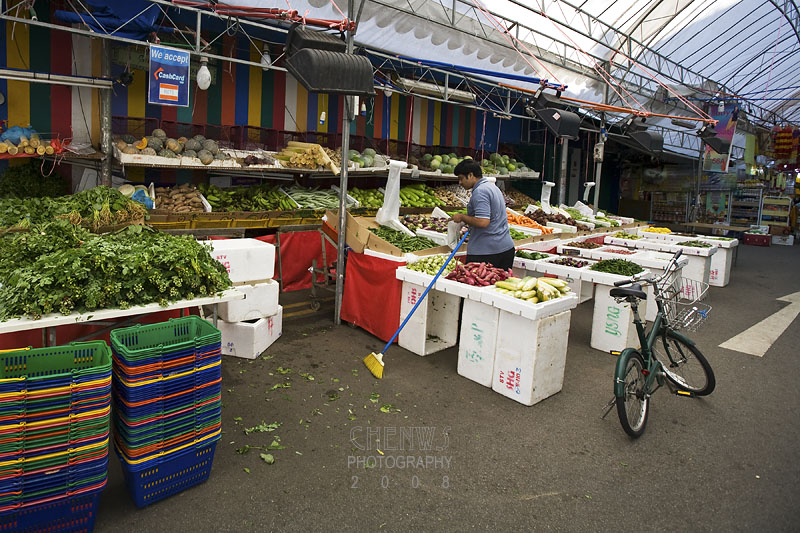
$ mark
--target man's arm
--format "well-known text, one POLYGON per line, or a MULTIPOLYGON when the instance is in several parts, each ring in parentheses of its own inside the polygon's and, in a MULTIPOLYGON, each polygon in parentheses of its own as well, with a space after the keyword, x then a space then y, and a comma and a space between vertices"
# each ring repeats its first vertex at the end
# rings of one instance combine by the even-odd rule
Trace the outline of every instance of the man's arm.
POLYGON ((452 216, 452 219, 456 222, 463 222, 471 226, 481 228, 485 228, 489 226, 490 220, 489 218, 485 218, 470 216, 465 214, 457 213, 452 216))

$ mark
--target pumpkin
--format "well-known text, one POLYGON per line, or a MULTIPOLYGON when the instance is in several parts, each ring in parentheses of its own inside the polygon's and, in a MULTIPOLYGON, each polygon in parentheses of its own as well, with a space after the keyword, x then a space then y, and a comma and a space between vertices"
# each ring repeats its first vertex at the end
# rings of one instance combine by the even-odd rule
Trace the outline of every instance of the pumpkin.
POLYGON ((194 150, 185 150, 184 149, 183 154, 184 157, 197 158, 197 152, 194 150))
POLYGON ((203 149, 209 151, 213 155, 219 154, 219 145, 214 141, 209 139, 202 142, 202 146, 203 144, 203 149))
POLYGON ((144 155, 150 155, 154 156, 158 154, 157 153, 152 147, 146 147, 140 152, 144 155))
POLYGON ((158 137, 152 136, 148 138, 147 137, 148 142, 148 146, 152 147, 157 152, 164 148, 162 140, 158 137))
POLYGON ((122 151, 122 153, 129 154, 136 154, 140 152, 133 146, 131 145, 126 145, 126 146, 122 151))
POLYGON ((162 139, 166 139, 167 136, 165 131, 162 129, 158 129, 158 128, 153 130, 152 135, 152 136, 161 138, 162 139))
POLYGON ((185 143, 187 140, 188 139, 184 136, 182 136, 177 139, 177 141, 181 144, 185 144, 185 143))
POLYGON ((197 156, 204 165, 208 165, 212 163, 214 159, 214 156, 209 151, 205 150, 200 150, 202 151, 198 152, 197 156))
POLYGON ((183 146, 174 139, 168 139, 165 144, 165 148, 174 152, 177 154, 178 153, 182 150, 183 146))
POLYGON ((158 152, 158 155, 162 157, 171 158, 175 158, 176 154, 170 150, 166 149, 162 149, 162 150, 158 152))
POLYGON ((116 147, 121 151, 125 150, 126 147, 127 149, 128 143, 121 139, 116 142, 116 147))
POLYGON ((206 138, 202 135, 198 134, 193 137, 193 139, 202 143, 205 139, 206 138))
POLYGON ((142 138, 135 146, 137 149, 142 150, 147 147, 147 140, 146 138, 142 138))
POLYGON ((188 139, 184 145, 184 150, 191 150, 196 152, 201 150, 203 149, 202 144, 198 141, 194 139, 188 139))
POLYGON ((121 137, 126 143, 130 144, 134 144, 138 139, 134 135, 128 134, 126 134, 121 137))

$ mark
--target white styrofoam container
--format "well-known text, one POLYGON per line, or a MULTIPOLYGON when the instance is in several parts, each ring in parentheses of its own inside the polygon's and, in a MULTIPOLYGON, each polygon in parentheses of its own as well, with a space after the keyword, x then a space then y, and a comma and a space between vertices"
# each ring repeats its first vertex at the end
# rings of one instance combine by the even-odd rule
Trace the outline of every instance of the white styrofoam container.
POLYGON ((589 267, 593 262, 589 261, 590 264, 581 269, 550 263, 548 259, 544 259, 535 263, 534 270, 540 274, 546 274, 563 279, 567 282, 572 292, 580 297, 579 303, 583 303, 589 300, 593 297, 593 283, 581 280, 581 272, 589 267))
POLYGON ((535 320, 500 310, 492 386, 493 390, 524 405, 532 405, 560 391, 563 385, 571 312, 567 311, 535 320))
POLYGON ((457 370, 458 374, 490 388, 492 383, 495 354, 495 350, 500 311, 495 307, 472 300, 466 299, 463 304, 459 346, 457 370))
MULTIPOLYGON (((629 280, 631 276, 626 276, 590 270, 588 270, 581 274, 581 280, 590 281, 597 284, 612 286, 619 281, 629 280)), ((647 268, 642 272, 648 273, 647 268)))
POLYGON ((275 315, 255 320, 231 323, 219 321, 217 326, 221 333, 222 341, 221 354, 250 359, 254 359, 258 357, 276 341, 282 334, 282 306, 279 306, 275 315))
POLYGON ((509 229, 513 229, 531 236, 537 236, 542 234, 541 230, 534 228, 512 224, 509 224, 509 229))
MULTIPOLYGON (((398 337, 398 342, 400 346, 418 355, 423 356, 454 346, 457 342, 460 301, 459 297, 437 291, 431 290, 401 331, 398 337)), ((404 280, 402 288, 400 316, 400 323, 403 322, 423 293, 425 288, 421 286, 404 280)))
POLYGON ((730 278, 733 261, 734 248, 730 247, 725 248, 720 247, 715 254, 711 256, 709 268, 709 278, 708 283, 713 286, 725 287, 730 282, 730 278))
POLYGON ((243 285, 237 286, 237 290, 246 294, 244 299, 220 303, 218 307, 219 318, 227 322, 238 322, 273 316, 278 312, 279 302, 279 284, 272 280, 252 285, 243 285))
POLYGON ((596 249, 586 250, 585 257, 596 260, 615 259, 623 259, 635 262, 635 260, 641 253, 641 251, 635 250, 629 250, 625 247, 608 245, 596 249), (614 253, 610 250, 623 250, 632 251, 632 254, 624 254, 614 253))
MULTIPOLYGON (((598 284, 595 289, 595 297, 590 345, 594 348, 605 352, 620 351, 627 347, 640 347, 637 333, 633 321, 633 314, 629 304, 625 302, 619 304, 609 295, 612 286, 598 284)), ((639 303, 640 316, 646 316, 647 299, 639 303)), ((649 292, 649 287, 641 286, 645 292, 649 292)))
POLYGON ((577 233, 577 227, 570 225, 557 223, 548 221, 546 224, 546 227, 557 229, 564 233, 577 233))
POLYGON ((427 288, 433 280, 435 276, 410 269, 406 267, 400 267, 395 270, 396 279, 403 281, 407 281, 420 286, 427 288))
POLYGON ((538 261, 540 261, 552 258, 553 256, 547 253, 547 257, 535 260, 519 257, 515 257, 513 265, 514 268, 533 271, 535 267, 534 264, 538 261))
POLYGON ((452 280, 448 280, 442 276, 437 281, 435 288, 435 290, 443 292, 449 295, 478 301, 482 300, 482 294, 488 287, 479 287, 470 285, 452 280))
POLYGON ((605 244, 609 245, 620 246, 631 248, 638 248, 637 243, 640 239, 627 239, 611 236, 606 236, 604 240, 605 244))
POLYGON ((275 245, 255 239, 244 238, 240 239, 230 239, 210 241, 212 247, 211 256, 224 265, 233 283, 247 283, 270 280, 274 277, 275 257, 275 245))
POLYGON ((771 239, 771 244, 780 245, 786 245, 790 246, 794 245, 794 235, 773 235, 771 239))
POLYGON ((519 315, 532 320, 536 320, 575 308, 579 302, 579 296, 574 292, 546 302, 532 303, 499 292, 492 287, 483 294, 483 302, 487 304, 512 314, 519 315))
POLYGON ((707 283, 709 283, 710 273, 710 257, 706 256, 691 255, 687 257, 688 261, 682 272, 682 276, 686 278, 707 283))

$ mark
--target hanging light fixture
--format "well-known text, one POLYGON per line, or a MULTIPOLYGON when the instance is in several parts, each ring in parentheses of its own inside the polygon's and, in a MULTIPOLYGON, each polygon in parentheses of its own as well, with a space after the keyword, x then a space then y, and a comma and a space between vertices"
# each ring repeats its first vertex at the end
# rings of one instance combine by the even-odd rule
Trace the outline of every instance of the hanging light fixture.
POLYGON ((269 51, 269 47, 268 43, 264 42, 262 48, 262 53, 260 62, 262 66, 262 69, 266 70, 272 66, 272 59, 269 51))
POLYGON ((197 84, 199 89, 203 90, 207 90, 210 86, 211 82, 211 75, 209 70, 207 66, 208 62, 208 57, 201 57, 200 62, 200 67, 197 73, 196 78, 197 84))

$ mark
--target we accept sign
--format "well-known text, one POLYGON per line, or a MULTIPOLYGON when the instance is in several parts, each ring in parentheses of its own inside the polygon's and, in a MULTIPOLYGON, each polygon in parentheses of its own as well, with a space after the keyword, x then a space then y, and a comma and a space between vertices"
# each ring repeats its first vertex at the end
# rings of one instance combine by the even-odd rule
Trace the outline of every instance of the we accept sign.
POLYGON ((148 93, 148 103, 153 104, 180 106, 185 107, 189 106, 190 64, 190 53, 188 52, 155 45, 150 45, 150 55, 148 93))

